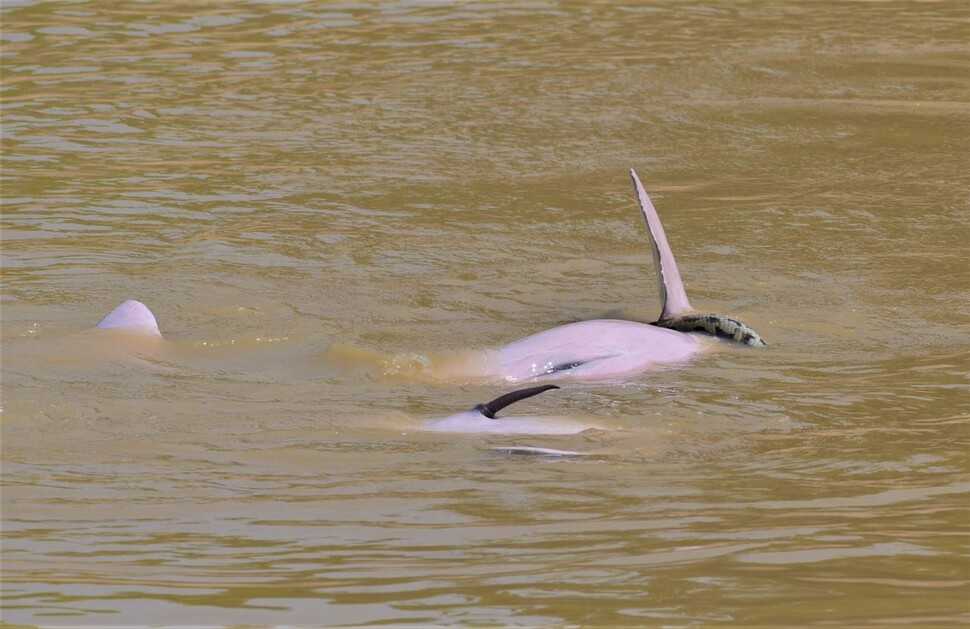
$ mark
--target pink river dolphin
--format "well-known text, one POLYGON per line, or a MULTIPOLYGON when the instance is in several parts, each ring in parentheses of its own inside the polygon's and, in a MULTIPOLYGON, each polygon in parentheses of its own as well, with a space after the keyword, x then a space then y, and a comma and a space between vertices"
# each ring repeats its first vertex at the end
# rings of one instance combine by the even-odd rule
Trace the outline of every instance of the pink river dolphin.
MULTIPOLYGON (((566 378, 577 380, 615 379, 638 374, 654 366, 685 361, 703 348, 695 333, 722 338, 742 345, 762 346, 766 343, 749 326, 721 315, 696 313, 689 303, 681 277, 658 215, 637 174, 630 169, 635 194, 649 234, 662 306, 660 316, 655 323, 608 319, 582 321, 546 330, 496 349, 445 356, 429 361, 432 373, 450 378, 499 379, 511 383, 533 380, 566 378)), ((510 392, 486 404, 427 423, 424 428, 429 431, 513 434, 573 434, 597 427, 563 417, 510 416, 497 418, 495 413, 511 404, 559 386, 544 385, 510 392)), ((118 306, 98 323, 97 328, 123 330, 150 337, 162 337, 157 322, 151 311, 141 301, 129 300, 118 306)), ((568 455, 577 453, 510 446, 509 452, 568 455)))
POLYGON ((743 345, 762 346, 766 343, 748 326, 721 315, 696 313, 690 305, 678 268, 658 215, 635 171, 630 170, 635 194, 648 230, 657 274, 662 308, 659 319, 653 323, 608 319, 582 321, 546 330, 496 349, 442 356, 430 361, 432 374, 450 379, 500 379, 510 383, 554 379, 591 380, 616 379, 638 374, 657 365, 683 362, 703 348, 695 333, 718 337, 743 345))
MULTIPOLYGON (((683 362, 703 349, 698 334, 722 338, 741 345, 762 346, 766 344, 757 333, 743 323, 721 315, 696 313, 690 304, 678 268, 658 215, 636 172, 630 170, 634 191, 649 234, 662 306, 658 321, 650 323, 613 319, 587 320, 552 328, 506 345, 497 349, 441 355, 418 361, 423 369, 434 377, 450 380, 500 380, 511 383, 555 379, 590 380, 618 379, 638 374, 658 365, 683 362)), ((98 328, 120 328, 160 337, 155 317, 144 304, 132 300, 125 302, 101 320, 98 328)))

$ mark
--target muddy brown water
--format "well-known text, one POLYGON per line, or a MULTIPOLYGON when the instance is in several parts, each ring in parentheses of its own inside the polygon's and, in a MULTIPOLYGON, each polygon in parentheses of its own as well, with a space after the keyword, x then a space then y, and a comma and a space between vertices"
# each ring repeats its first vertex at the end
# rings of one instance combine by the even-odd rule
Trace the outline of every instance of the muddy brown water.
POLYGON ((958 626, 970 621, 968 461, 970 64, 966 2, 556 3, 159 3, 10 1, 2 9, 3 92, 2 321, 3 621, 26 626, 237 625, 762 626, 958 626), (607 315, 649 319, 659 311, 652 261, 626 172, 633 166, 654 198, 696 308, 737 316, 771 343, 763 352, 729 348, 619 382, 574 384, 523 403, 516 411, 596 419, 606 428, 563 438, 424 434, 420 423, 505 393, 505 386, 435 382, 413 372, 427 353, 495 346, 562 323, 607 315), (131 297, 154 309, 167 340, 161 350, 89 331, 105 311, 131 297), (559 459, 493 453, 495 445, 523 445, 593 452, 596 457, 559 459))

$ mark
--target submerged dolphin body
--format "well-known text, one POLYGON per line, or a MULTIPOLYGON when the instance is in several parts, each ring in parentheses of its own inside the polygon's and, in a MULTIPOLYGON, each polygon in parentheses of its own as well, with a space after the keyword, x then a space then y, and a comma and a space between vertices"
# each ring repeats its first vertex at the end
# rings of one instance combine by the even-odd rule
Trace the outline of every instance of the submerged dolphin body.
MULTIPOLYGON (((498 412, 516 402, 559 387, 549 384, 510 392, 484 404, 480 404, 469 410, 430 422, 424 428, 430 431, 447 432, 511 434, 541 434, 554 435, 575 434, 594 427, 565 417, 548 416, 544 417, 518 416, 496 417, 498 412)), ((155 316, 145 304, 136 300, 126 300, 101 319, 96 328, 124 333, 127 345, 133 340, 144 339, 151 343, 162 338, 155 316)), ((510 446, 503 449, 519 453, 570 454, 580 454, 518 446, 510 446)))
POLYGON ((509 434, 535 434, 556 435, 574 434, 596 427, 579 423, 574 420, 562 417, 511 416, 497 417, 499 411, 516 402, 559 387, 551 384, 513 391, 487 403, 478 405, 468 410, 443 418, 432 421, 424 426, 424 430, 442 432, 509 434))
POLYGON ((567 378, 581 380, 616 378, 636 374, 658 364, 682 362, 701 349, 698 338, 688 332, 697 332, 729 339, 741 344, 756 346, 765 344, 754 331, 737 321, 718 315, 697 314, 691 308, 675 261, 656 211, 635 172, 630 170, 635 192, 649 233, 658 279, 662 308, 659 320, 653 324, 611 319, 582 321, 544 331, 485 353, 484 359, 477 364, 486 377, 497 377, 509 382, 543 379, 567 378))
POLYGON ((508 455, 527 455, 539 457, 584 457, 597 456, 586 453, 568 450, 529 446, 512 446, 494 446, 489 448, 490 450, 508 455))

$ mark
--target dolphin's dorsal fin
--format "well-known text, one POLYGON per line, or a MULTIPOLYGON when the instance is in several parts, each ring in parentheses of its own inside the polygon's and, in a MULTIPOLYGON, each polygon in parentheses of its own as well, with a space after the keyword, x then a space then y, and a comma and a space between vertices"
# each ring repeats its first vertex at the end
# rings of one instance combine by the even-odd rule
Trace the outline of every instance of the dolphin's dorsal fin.
POLYGON ((97 324, 97 328, 109 328, 133 330, 161 336, 155 317, 148 307, 140 301, 134 300, 127 300, 110 312, 97 324))
POLYGON ((473 409, 479 411, 486 417, 490 419, 495 419, 496 413, 516 402, 529 398, 552 389, 560 389, 557 385, 548 384, 530 388, 517 390, 503 395, 487 403, 478 405, 473 409))
POLYGON ((632 178, 638 202, 647 226, 658 278, 659 291, 662 307, 660 320, 692 311, 674 258, 658 215, 635 171, 631 169, 630 173, 632 178))

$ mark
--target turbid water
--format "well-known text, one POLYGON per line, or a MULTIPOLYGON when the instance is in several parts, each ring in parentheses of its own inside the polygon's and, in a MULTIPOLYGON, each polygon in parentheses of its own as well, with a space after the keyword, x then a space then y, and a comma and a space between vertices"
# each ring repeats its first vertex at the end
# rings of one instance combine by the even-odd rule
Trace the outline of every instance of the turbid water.
POLYGON ((555 3, 331 3, 29 2, 3 2, 2 618, 12 626, 252 625, 731 626, 745 627, 960 626, 970 622, 970 461, 968 455, 970 339, 970 52, 967 2, 555 3), (649 244, 630 189, 628 169, 636 168, 657 206, 694 307, 744 320, 770 343, 760 350, 722 346, 677 365, 612 382, 574 383, 515 405, 515 414, 562 415, 602 427, 574 435, 516 436, 428 433, 421 425, 507 392, 500 384, 447 383, 420 376, 422 361, 433 353, 498 346, 566 322, 608 316, 655 320, 659 305, 649 244), (164 344, 90 331, 107 311, 129 297, 144 300, 159 318, 164 344), (530 446, 593 454, 571 458, 505 454, 493 446, 530 446))

